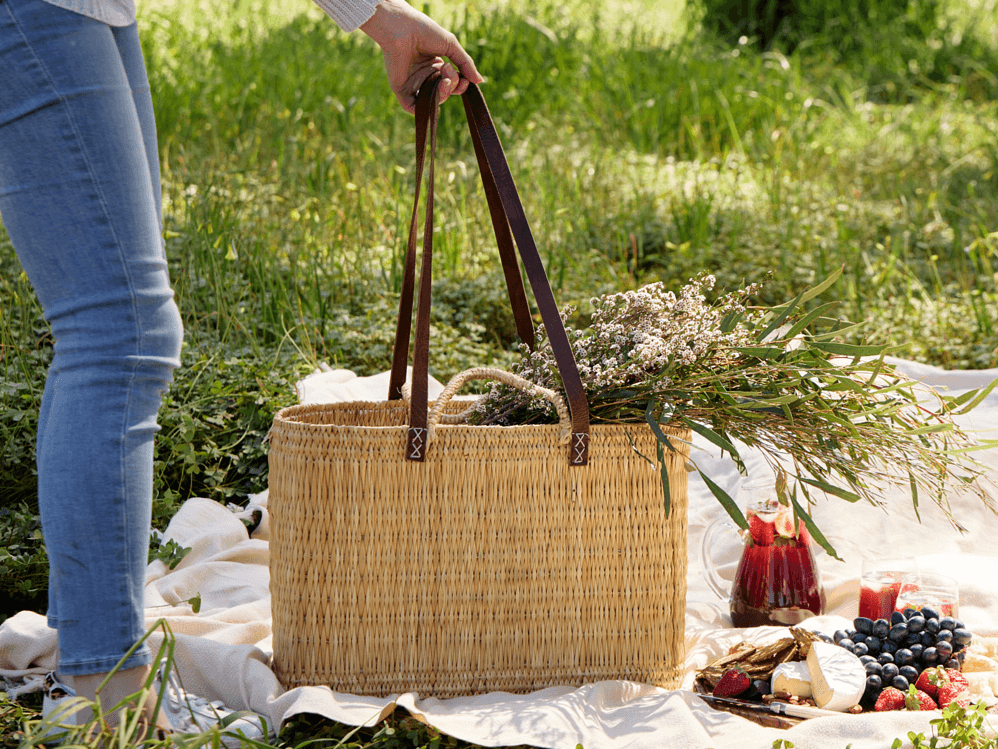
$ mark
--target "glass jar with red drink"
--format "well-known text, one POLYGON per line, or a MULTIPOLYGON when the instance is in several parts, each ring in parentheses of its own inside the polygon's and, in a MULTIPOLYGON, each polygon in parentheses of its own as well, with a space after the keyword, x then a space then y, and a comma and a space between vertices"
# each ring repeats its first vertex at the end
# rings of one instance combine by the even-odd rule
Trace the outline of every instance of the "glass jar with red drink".
POLYGON ((772 498, 754 502, 747 507, 745 515, 749 526, 747 531, 741 531, 743 545, 739 562, 729 592, 712 561, 709 553, 718 532, 727 521, 716 521, 705 531, 701 556, 709 583, 719 596, 728 598, 732 622, 737 628, 767 625, 792 625, 824 612, 825 599, 812 541, 803 523, 797 523, 792 509, 775 500, 775 486, 772 498))

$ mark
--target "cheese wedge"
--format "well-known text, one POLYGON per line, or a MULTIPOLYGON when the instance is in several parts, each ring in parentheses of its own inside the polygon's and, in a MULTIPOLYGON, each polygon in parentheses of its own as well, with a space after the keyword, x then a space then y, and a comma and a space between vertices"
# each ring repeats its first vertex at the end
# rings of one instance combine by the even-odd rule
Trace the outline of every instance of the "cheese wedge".
POLYGON ((775 668, 771 682, 772 693, 784 693, 803 698, 812 697, 812 689, 811 678, 808 664, 802 661, 781 663, 775 668))
POLYGON ((810 675, 813 698, 819 708, 837 711, 846 711, 858 704, 864 693, 867 675, 864 666, 857 656, 837 645, 820 641, 812 643, 807 659, 807 664, 810 675))

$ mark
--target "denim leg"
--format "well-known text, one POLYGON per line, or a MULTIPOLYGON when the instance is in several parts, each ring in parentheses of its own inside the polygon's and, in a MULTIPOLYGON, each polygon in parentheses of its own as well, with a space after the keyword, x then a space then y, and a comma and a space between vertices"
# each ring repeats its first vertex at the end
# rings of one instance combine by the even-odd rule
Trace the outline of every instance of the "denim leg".
MULTIPOLYGON (((38 0, 0 1, 0 214, 52 328, 56 348, 44 391, 38 434, 39 505, 50 564, 50 624, 58 629, 61 673, 84 674, 110 671, 144 633, 144 582, 151 511, 153 440, 160 401, 178 363, 183 330, 168 278, 160 227, 158 169, 151 103, 134 26, 119 30, 38 0)), ((145 647, 123 665, 128 668, 151 662, 145 647)))
POLYGON ((150 88, 136 24, 125 27, 111 27, 127 77, 140 126, 147 163, 149 168, 153 199, 161 235, 163 227, 161 208, 161 180, 156 126, 150 88))

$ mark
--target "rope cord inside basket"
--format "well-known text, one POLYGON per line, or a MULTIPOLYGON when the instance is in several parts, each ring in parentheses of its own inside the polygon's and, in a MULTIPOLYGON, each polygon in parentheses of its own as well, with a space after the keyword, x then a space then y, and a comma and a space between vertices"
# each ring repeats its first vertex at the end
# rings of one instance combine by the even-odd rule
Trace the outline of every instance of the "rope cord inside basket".
POLYGON ((444 413, 444 409, 461 387, 469 380, 478 379, 494 380, 530 394, 542 396, 554 406, 558 414, 561 433, 559 444, 566 444, 571 440, 572 425, 570 412, 563 398, 555 391, 535 384, 519 376, 501 369, 482 367, 475 367, 454 375, 436 400, 428 418, 429 436, 433 437, 435 426, 439 423, 448 424, 465 423, 473 405, 459 413, 453 414, 444 413))
MULTIPOLYGON (((483 396, 477 399, 461 412, 449 413, 444 410, 454 396, 467 381, 475 379, 483 379, 494 380, 531 394, 542 396, 554 406, 558 415, 562 433, 559 439, 559 444, 567 444, 571 438, 571 417, 570 412, 563 398, 557 392, 531 382, 517 375, 501 369, 484 367, 474 367, 453 376, 436 400, 428 416, 429 437, 432 437, 437 424, 466 424, 470 413, 483 396)), ((408 406, 411 396, 410 383, 406 381, 401 388, 402 399, 408 406)))

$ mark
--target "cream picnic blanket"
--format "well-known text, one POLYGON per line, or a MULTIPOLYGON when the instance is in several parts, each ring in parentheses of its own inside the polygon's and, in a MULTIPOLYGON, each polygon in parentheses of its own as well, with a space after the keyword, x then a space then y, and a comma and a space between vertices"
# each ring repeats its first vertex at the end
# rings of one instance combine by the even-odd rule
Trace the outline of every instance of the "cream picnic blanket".
MULTIPOLYGON (((636 749, 646 747, 768 749, 777 738, 787 739, 800 749, 884 749, 911 730, 930 733, 930 714, 890 713, 810 719, 788 730, 769 728, 711 708, 690 691, 695 671, 741 640, 761 641, 786 635, 781 628, 731 629, 723 603, 704 582, 698 553, 704 527, 723 512, 699 478, 690 475, 689 566, 686 624, 686 672, 683 688, 671 691, 629 682, 603 682, 576 688, 550 688, 528 695, 492 694, 449 700, 423 699, 412 693, 385 699, 338 694, 319 686, 283 691, 269 666, 271 636, 267 499, 264 493, 238 513, 206 499, 189 499, 170 523, 166 536, 193 550, 174 571, 155 561, 147 569, 147 625, 165 619, 176 638, 176 659, 185 688, 211 699, 220 699, 234 709, 251 709, 266 717, 272 728, 298 713, 315 713, 351 725, 372 724, 401 706, 446 733, 485 746, 529 745, 554 749, 636 749), (182 602, 199 594, 203 605, 198 615, 182 602), (253 518, 260 520, 251 534, 241 520, 253 518)), ((998 635, 998 518, 973 499, 953 498, 953 510, 970 532, 958 534, 930 507, 923 506, 921 525, 915 520, 908 495, 889 496, 889 512, 830 499, 818 506, 815 517, 846 562, 818 558, 833 615, 809 621, 817 628, 831 633, 855 615, 860 565, 863 555, 916 555, 923 567, 941 570, 960 580, 961 616, 976 635, 998 635)), ((24 611, 0 626, 0 675, 14 693, 31 689, 41 675, 56 667, 56 636, 40 615, 24 611)), ((364 379, 342 370, 319 372, 298 384, 300 399, 308 402, 381 398, 387 387, 384 375, 364 379)), ((932 385, 954 391, 980 387, 998 376, 998 372, 948 372, 909 362, 894 362, 905 372, 932 385)), ((731 493, 742 478, 706 444, 697 444, 702 451, 697 462, 731 493)), ((998 438, 998 392, 960 422, 990 438, 998 438)), ((730 577, 738 554, 737 546, 711 548, 711 556, 730 577)), ((998 449, 980 455, 998 481, 998 449)), ((749 473, 763 468, 762 459, 746 450, 749 473)), ((151 637, 155 648, 164 638, 159 631, 151 637)))

